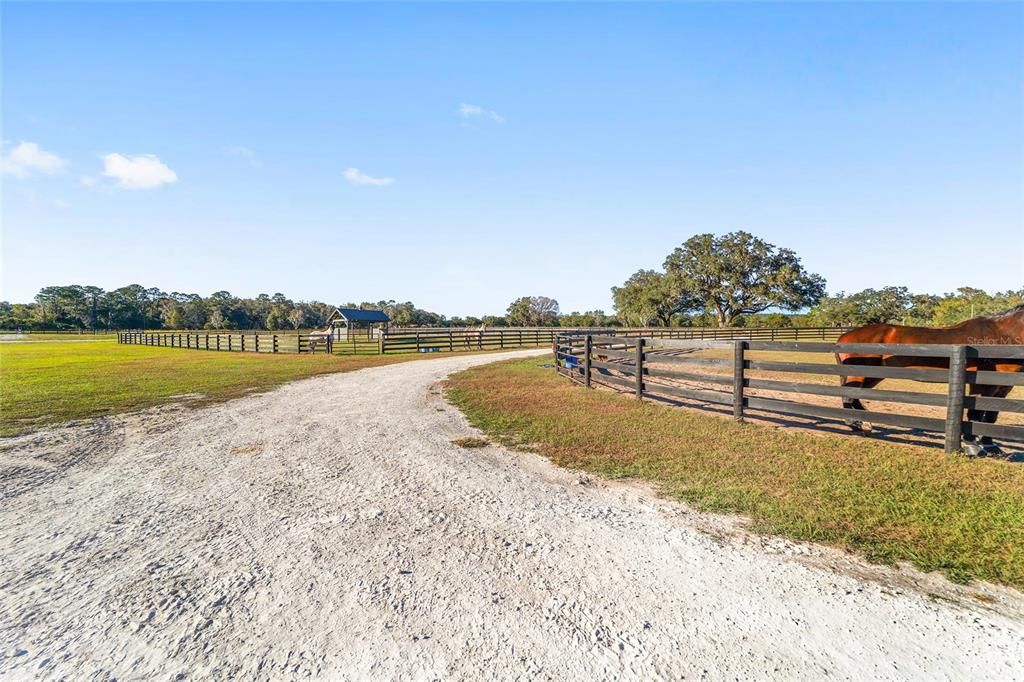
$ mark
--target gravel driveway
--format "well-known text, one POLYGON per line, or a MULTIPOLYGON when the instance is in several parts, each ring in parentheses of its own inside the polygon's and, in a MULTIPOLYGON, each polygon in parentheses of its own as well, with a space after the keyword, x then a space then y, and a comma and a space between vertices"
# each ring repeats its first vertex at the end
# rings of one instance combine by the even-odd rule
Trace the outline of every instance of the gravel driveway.
POLYGON ((438 393, 437 382, 453 371, 521 353, 425 360, 311 379, 199 411, 173 406, 0 441, 0 677, 91 679, 513 679, 752 679, 1005 679, 1024 678, 1024 600, 1010 589, 953 586, 940 578, 867 565, 838 551, 750 535, 736 521, 702 514, 657 498, 640 486, 599 482, 552 466, 538 457, 493 447, 466 451, 449 442, 473 432, 438 393))

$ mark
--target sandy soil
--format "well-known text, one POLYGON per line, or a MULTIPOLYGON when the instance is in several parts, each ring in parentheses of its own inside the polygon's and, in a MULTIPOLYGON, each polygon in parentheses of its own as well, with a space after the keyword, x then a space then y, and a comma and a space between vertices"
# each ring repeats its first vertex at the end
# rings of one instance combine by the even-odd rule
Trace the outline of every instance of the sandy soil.
POLYGON ((745 533, 739 521, 695 513, 635 485, 601 483, 529 455, 497 448, 461 449, 449 441, 474 432, 440 395, 436 383, 451 371, 494 360, 494 355, 420 361, 311 379, 200 411, 169 407, 21 436, 0 445, 0 677, 90 679, 481 679, 752 679, 1011 679, 1024 677, 1024 600, 1018 592, 986 586, 956 587, 937 577, 870 566, 839 552, 745 533))

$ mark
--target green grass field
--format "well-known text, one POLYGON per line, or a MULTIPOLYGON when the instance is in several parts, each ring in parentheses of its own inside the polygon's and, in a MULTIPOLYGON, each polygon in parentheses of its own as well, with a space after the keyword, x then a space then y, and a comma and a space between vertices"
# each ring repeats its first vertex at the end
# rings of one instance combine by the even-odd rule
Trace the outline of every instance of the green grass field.
POLYGON ((498 442, 539 452, 561 466, 585 470, 611 478, 631 478, 654 482, 666 496, 680 499, 700 509, 742 513, 752 518, 755 530, 855 549, 873 560, 887 563, 907 561, 924 570, 941 570, 955 580, 984 579, 1024 588, 1024 465, 995 460, 973 460, 928 448, 890 444, 867 438, 804 433, 667 407, 602 391, 584 390, 549 369, 550 357, 485 365, 452 376, 447 387, 450 399, 467 414, 471 422, 498 442))
POLYGON ((158 405, 188 395, 200 395, 189 403, 199 405, 234 398, 255 391, 264 391, 289 381, 327 373, 341 372, 423 358, 417 355, 351 356, 211 352, 117 344, 116 339, 94 340, 89 336, 53 339, 46 335, 33 335, 33 341, 0 342, 0 436, 9 436, 57 422, 112 414, 158 405))

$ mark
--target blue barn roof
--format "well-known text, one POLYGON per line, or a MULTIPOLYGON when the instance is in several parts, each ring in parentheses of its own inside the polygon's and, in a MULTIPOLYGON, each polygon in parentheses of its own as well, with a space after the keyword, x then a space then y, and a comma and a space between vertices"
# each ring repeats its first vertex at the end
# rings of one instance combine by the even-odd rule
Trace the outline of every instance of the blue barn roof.
POLYGON ((336 308, 336 314, 349 322, 389 322, 390 318, 384 311, 378 310, 365 310, 353 308, 342 308, 336 308))

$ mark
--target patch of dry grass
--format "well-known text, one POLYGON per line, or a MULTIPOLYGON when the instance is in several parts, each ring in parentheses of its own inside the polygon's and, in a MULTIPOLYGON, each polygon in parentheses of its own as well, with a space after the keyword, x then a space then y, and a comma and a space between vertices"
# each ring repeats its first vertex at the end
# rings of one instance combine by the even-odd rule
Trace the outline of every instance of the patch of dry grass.
POLYGON ((489 443, 487 440, 477 437, 463 437, 450 441, 454 444, 460 447, 469 449, 486 447, 489 443))
POLYGON ((593 472, 611 478, 635 478, 658 483, 663 493, 705 510, 737 512, 750 516, 757 530, 854 549, 879 562, 909 561, 923 570, 941 570, 955 580, 986 579, 1024 588, 1024 466, 997 460, 971 460, 932 449, 885 443, 869 439, 795 432, 667 407, 606 392, 583 390, 542 365, 551 361, 533 359, 480 366, 451 377, 447 396, 494 441, 538 451, 559 465, 593 472))

